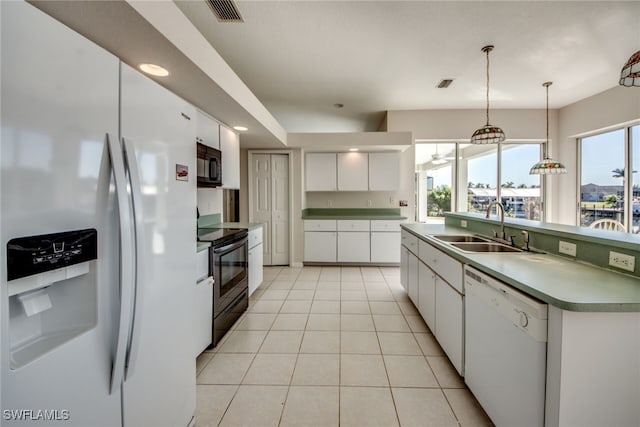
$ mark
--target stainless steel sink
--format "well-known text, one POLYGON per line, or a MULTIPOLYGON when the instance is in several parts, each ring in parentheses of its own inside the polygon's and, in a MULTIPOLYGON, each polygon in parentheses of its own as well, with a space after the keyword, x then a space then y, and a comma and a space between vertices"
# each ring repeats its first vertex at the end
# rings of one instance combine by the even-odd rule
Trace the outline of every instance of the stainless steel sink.
POLYGON ((488 240, 477 236, 469 235, 433 235, 432 237, 445 242, 488 242, 488 240))
POLYGON ((478 243, 480 242, 460 242, 456 243, 451 243, 452 246, 466 252, 487 253, 519 253, 523 252, 522 250, 514 247, 501 244, 500 243, 486 242, 478 243))

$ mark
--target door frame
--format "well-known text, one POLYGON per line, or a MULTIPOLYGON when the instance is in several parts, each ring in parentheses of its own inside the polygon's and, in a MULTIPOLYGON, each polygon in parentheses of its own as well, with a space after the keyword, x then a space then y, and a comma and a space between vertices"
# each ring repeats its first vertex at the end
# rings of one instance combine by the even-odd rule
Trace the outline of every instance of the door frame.
POLYGON ((288 227, 289 239, 289 267, 294 266, 293 257, 294 242, 293 235, 293 189, 292 182, 293 160, 293 150, 255 150, 248 150, 248 159, 247 163, 248 177, 248 194, 249 198, 248 203, 248 211, 249 222, 253 222, 253 177, 252 162, 254 154, 283 154, 287 155, 288 159, 289 174, 288 179, 289 205, 289 223, 288 227))

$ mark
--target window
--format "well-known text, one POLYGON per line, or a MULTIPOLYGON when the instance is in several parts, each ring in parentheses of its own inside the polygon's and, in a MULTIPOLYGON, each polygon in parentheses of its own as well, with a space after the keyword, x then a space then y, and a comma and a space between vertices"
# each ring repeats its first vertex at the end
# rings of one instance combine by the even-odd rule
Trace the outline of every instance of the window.
POLYGON ((537 220, 542 220, 542 202, 539 175, 529 175, 530 167, 541 159, 541 148, 539 143, 505 143, 497 145, 475 145, 459 143, 417 143, 416 148, 417 204, 417 219, 422 222, 444 222, 444 212, 453 211, 464 211, 484 213, 491 202, 499 199, 504 205, 507 216, 537 220))
POLYGON ((636 125, 579 139, 580 178, 579 199, 580 208, 578 221, 580 226, 618 231, 627 231, 636 234, 640 232, 640 181, 637 175, 640 168, 640 125, 636 125))

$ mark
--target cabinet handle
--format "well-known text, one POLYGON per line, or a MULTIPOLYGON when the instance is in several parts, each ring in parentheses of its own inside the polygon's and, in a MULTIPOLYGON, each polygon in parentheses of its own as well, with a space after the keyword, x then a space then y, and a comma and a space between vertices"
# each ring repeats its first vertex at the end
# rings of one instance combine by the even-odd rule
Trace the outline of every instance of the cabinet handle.
POLYGON ((182 112, 181 113, 182 117, 183 117, 188 120, 191 120, 191 118, 186 114, 182 112))

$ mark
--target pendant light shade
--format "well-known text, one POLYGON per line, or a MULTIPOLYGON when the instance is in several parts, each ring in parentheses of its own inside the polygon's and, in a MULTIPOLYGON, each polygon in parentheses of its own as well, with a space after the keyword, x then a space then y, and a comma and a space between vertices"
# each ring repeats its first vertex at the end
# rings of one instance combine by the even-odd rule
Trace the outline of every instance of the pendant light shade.
POLYGON ((491 125, 489 121, 489 52, 493 51, 494 45, 483 46, 482 51, 486 53, 487 62, 486 73, 486 96, 487 100, 486 107, 486 125, 476 130, 473 134, 470 140, 471 144, 492 144, 504 141, 506 137, 502 129, 498 127, 491 125))
POLYGON ((619 84, 623 86, 629 87, 634 86, 640 87, 640 51, 638 51, 632 55, 622 69, 619 84))
POLYGON ((550 174, 567 174, 567 169, 563 164, 551 158, 548 153, 549 147, 549 107, 548 98, 549 87, 553 82, 546 82, 542 84, 546 89, 546 138, 544 150, 545 154, 545 158, 541 161, 535 164, 530 170, 530 174, 539 174, 543 175, 550 174))

